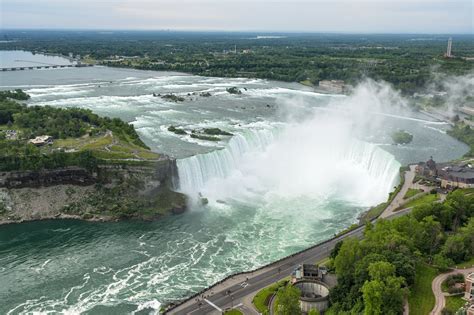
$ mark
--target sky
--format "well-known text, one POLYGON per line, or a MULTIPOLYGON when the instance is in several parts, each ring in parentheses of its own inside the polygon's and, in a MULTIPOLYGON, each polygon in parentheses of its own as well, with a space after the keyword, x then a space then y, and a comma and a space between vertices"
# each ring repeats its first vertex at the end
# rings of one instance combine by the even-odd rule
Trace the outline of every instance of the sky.
POLYGON ((2 29, 87 29, 156 30, 229 31, 307 32, 378 33, 414 33, 473 34, 474 0, 282 0, 102 0, 0 0, 1 17, 0 24, 2 29))

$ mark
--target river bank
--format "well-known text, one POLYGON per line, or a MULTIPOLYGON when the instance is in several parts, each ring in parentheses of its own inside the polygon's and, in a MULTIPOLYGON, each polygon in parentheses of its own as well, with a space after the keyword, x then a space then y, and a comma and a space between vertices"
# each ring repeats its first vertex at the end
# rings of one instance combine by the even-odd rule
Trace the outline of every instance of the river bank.
POLYGON ((187 200, 185 196, 172 190, 173 177, 176 172, 174 161, 167 159, 147 166, 113 165, 102 165, 94 172, 78 167, 71 167, 59 169, 36 171, 6 172, 0 173, 0 224, 7 224, 50 219, 76 219, 106 222, 130 219, 147 220, 156 220, 171 215, 183 213, 187 207, 187 200))

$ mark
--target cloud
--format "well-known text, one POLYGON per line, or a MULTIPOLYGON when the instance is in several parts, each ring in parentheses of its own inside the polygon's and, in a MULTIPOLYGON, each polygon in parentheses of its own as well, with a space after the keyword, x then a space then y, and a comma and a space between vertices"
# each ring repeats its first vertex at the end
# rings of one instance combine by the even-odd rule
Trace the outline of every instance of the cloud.
POLYGON ((284 0, 183 0, 179 1, 161 0, 87 0, 77 1, 55 0, 2 0, 2 28, 40 28, 137 29, 226 30, 306 31, 311 32, 401 32, 424 33, 469 33, 473 31, 473 5, 471 0, 332 0, 284 0))

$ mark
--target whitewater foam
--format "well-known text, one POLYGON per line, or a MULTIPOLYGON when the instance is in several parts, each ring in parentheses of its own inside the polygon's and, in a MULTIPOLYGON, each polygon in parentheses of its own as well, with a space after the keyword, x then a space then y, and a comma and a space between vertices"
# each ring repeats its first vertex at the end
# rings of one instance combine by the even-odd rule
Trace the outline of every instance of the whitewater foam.
POLYGON ((309 195, 324 197, 335 196, 363 205, 368 205, 385 200, 396 182, 400 165, 391 154, 373 144, 353 139, 339 143, 317 139, 316 142, 300 143, 292 138, 293 134, 288 135, 284 130, 275 128, 271 129, 254 129, 242 131, 234 136, 223 149, 196 155, 177 161, 179 177, 179 189, 193 197, 200 195, 217 199, 236 198, 251 198, 256 195, 275 194, 287 197, 309 195), (297 146, 291 146, 292 141, 297 146), (279 134, 283 135, 280 139, 279 134))

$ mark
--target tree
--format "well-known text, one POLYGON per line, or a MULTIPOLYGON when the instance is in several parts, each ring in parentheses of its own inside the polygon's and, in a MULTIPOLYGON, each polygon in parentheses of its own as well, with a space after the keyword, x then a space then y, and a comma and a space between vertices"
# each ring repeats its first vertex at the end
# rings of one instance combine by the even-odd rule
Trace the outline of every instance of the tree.
POLYGON ((468 217, 472 215, 472 213, 474 206, 473 202, 472 202, 474 198, 467 196, 460 190, 456 190, 448 195, 446 202, 449 208, 451 208, 452 221, 452 230, 456 231, 458 227, 464 223, 468 217))
POLYGON ((449 236, 444 245, 442 249, 442 253, 445 257, 449 257, 451 259, 456 263, 458 263, 467 260, 469 257, 469 250, 465 243, 465 238, 460 234, 456 234, 449 236))
POLYGON ((371 280, 370 281, 366 281, 361 290, 363 294, 364 304, 364 314, 368 315, 389 314, 401 314, 403 307, 403 302, 406 292, 406 290, 402 287, 405 283, 404 278, 395 276, 395 267, 390 263, 381 261, 370 264, 368 269, 371 280))
POLYGON ((421 223, 421 234, 417 241, 418 241, 418 246, 423 252, 427 254, 430 260, 435 253, 437 253, 444 238, 443 231, 440 223, 432 216, 428 216, 423 219, 421 223))
POLYGON ((277 292, 278 304, 278 309, 277 314, 282 315, 296 315, 301 314, 299 299, 301 293, 299 289, 291 285, 289 285, 283 288, 282 288, 277 292))
POLYGON ((340 241, 336 243, 330 254, 330 258, 333 259, 335 259, 336 258, 343 243, 343 241, 340 241))
POLYGON ((334 264, 338 278, 342 279, 346 277, 352 279, 355 268, 356 263, 362 256, 362 251, 360 245, 359 240, 354 238, 350 238, 344 241, 334 262, 334 264))

